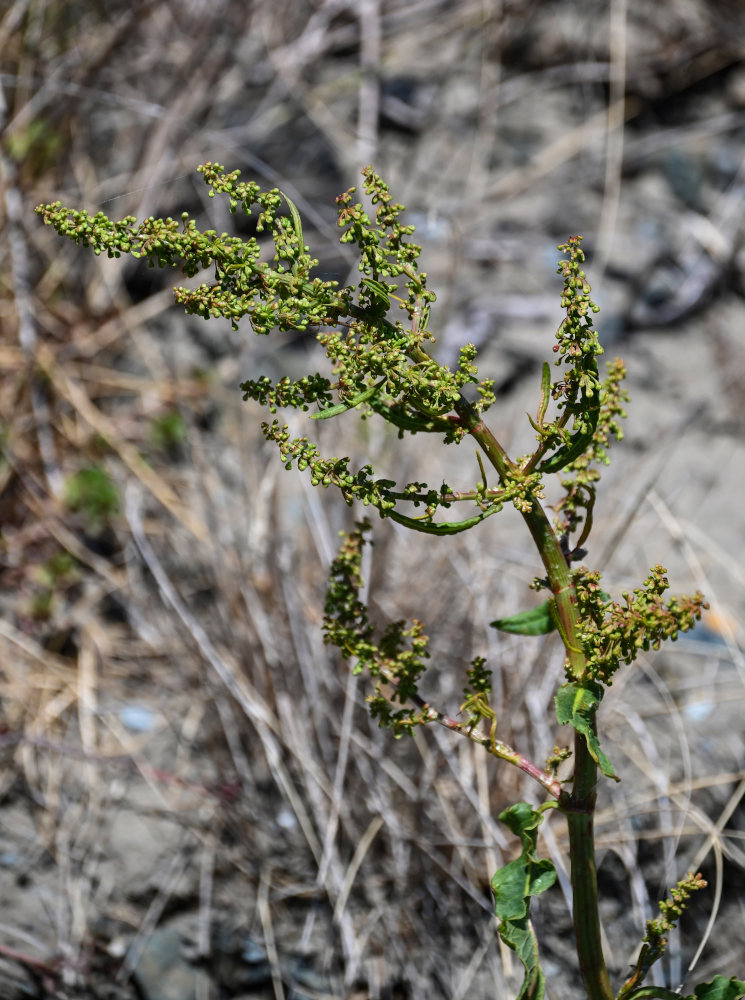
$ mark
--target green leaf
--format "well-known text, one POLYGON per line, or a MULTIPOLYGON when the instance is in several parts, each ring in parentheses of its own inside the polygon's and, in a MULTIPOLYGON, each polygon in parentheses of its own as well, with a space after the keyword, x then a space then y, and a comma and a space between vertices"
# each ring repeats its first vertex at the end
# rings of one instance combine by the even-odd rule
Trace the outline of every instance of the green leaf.
POLYGON ((542 371, 541 394, 541 398, 536 421, 528 413, 528 418, 533 428, 541 435, 544 427, 544 421, 551 395, 550 374, 551 376, 550 368, 547 362, 544 361, 542 371))
POLYGON ((696 986, 693 994, 683 997, 678 993, 657 986, 644 986, 634 991, 628 996, 628 1000, 682 1000, 741 1000, 745 995, 745 983, 733 977, 729 979, 721 975, 717 975, 710 983, 704 983, 696 986))
POLYGON ((517 1000, 543 1000, 545 989, 545 976, 539 965, 537 941, 529 917, 530 898, 543 892, 556 882, 556 872, 551 860, 538 858, 536 853, 537 830, 544 817, 527 803, 522 802, 514 805, 500 814, 500 820, 521 838, 523 849, 520 857, 508 863, 493 876, 492 881, 496 915, 499 920, 499 934, 506 945, 515 951, 525 970, 525 977, 517 1000))
POLYGON ((625 1000, 653 1000, 687 1000, 696 1000, 693 997, 683 998, 680 993, 674 992, 663 987, 649 986, 645 986, 633 991, 622 999, 625 1000))
POLYGON ((385 404, 376 397, 372 397, 369 402, 370 407, 384 419, 398 428, 412 433, 423 432, 435 432, 447 434, 452 431, 452 425, 447 417, 433 416, 416 416, 406 410, 405 406, 399 403, 392 405, 385 404))
POLYGON ((595 727, 595 714, 604 693, 602 686, 594 682, 576 683, 572 682, 562 685, 555 697, 556 716, 560 725, 570 724, 585 737, 591 755, 605 776, 619 781, 611 763, 600 747, 595 727))
POLYGON ((381 516, 390 518, 405 527, 421 532, 441 536, 455 534, 469 529, 500 509, 499 505, 494 505, 469 518, 455 522, 441 522, 437 523, 417 519, 401 513, 392 508, 381 511, 381 516))
POLYGON ((301 218, 298 210, 296 206, 286 193, 279 192, 287 204, 290 211, 294 231, 301 251, 304 249, 304 241, 301 218))
POLYGON ((360 280, 373 294, 379 300, 388 308, 390 308, 390 304, 389 291, 386 285, 376 280, 364 277, 360 280))
POLYGON ((353 398, 345 402, 324 409, 317 413, 311 415, 312 419, 327 419, 341 414, 372 398, 387 380, 383 379, 373 385, 368 387, 353 398))
MULTIPOLYGON (((560 471, 584 453, 592 442, 599 419, 601 402, 598 388, 588 390, 587 386, 583 384, 579 403, 576 409, 577 413, 584 415, 586 421, 583 427, 571 435, 567 444, 563 445, 550 457, 541 462, 537 467, 537 471, 544 473, 560 471)), ((589 370, 597 383, 598 375, 597 364, 592 360, 588 366, 589 370)))
POLYGON ((500 935, 505 944, 514 951, 526 970, 522 986, 516 1000, 543 1000, 545 992, 545 975, 539 964, 537 938, 527 917, 517 921, 513 921, 500 925, 500 935))
POLYGON ((536 607, 507 618, 495 620, 489 624, 495 628, 505 632, 524 635, 540 635, 549 633, 555 629, 556 625, 551 614, 551 597, 547 601, 536 607))
POLYGON ((745 982, 739 980, 734 977, 728 979, 721 975, 717 975, 710 983, 699 984, 694 990, 694 995, 686 1000, 741 1000, 745 995, 745 982))

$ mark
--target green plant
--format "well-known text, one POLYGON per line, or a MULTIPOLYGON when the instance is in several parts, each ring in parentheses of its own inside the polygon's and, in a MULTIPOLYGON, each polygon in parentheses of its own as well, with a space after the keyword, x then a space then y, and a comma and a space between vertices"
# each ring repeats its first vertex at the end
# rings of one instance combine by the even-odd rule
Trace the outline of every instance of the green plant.
MULTIPOLYGON (((480 656, 466 668, 460 719, 438 712, 418 692, 428 656, 428 640, 421 622, 393 622, 376 631, 361 595, 361 557, 372 527, 365 519, 345 538, 331 569, 324 625, 325 639, 375 679, 369 700, 372 715, 398 736, 434 721, 482 745, 486 751, 518 768, 540 784, 548 799, 537 809, 520 802, 500 815, 522 843, 521 854, 494 875, 493 888, 500 935, 526 969, 519 1000, 539 1000, 545 989, 530 914, 531 898, 554 884, 553 863, 537 855, 538 830, 547 807, 560 809, 568 823, 577 954, 587 997, 593 1000, 679 997, 676 992, 643 984, 691 894, 705 883, 690 873, 660 906, 660 919, 649 921, 637 965, 618 991, 611 987, 601 944, 593 826, 598 774, 619 780, 598 738, 597 711, 618 667, 632 662, 638 653, 692 628, 706 606, 701 594, 664 600, 669 585, 663 568, 655 565, 640 587, 614 601, 602 588, 600 573, 578 564, 591 529, 598 482, 611 440, 622 436, 624 366, 615 360, 600 377, 597 361, 601 352, 579 236, 560 246, 564 318, 555 337, 555 373, 544 363, 537 412, 530 420, 537 441, 532 453, 511 459, 483 418, 494 400, 491 380, 479 378, 472 344, 462 346, 457 367, 442 366, 430 353, 430 308, 435 298, 418 266, 419 251, 386 185, 370 168, 364 171, 364 192, 376 208, 373 221, 350 189, 337 199, 342 242, 356 246, 361 279, 355 288, 316 278, 297 209, 279 190, 265 191, 210 162, 200 168, 211 191, 249 215, 258 206, 257 232, 270 234, 275 250, 273 262, 262 261, 259 240, 201 231, 190 217, 117 221, 52 204, 37 208, 44 221, 75 242, 115 257, 125 253, 165 268, 181 265, 187 276, 214 267, 214 278, 194 288, 177 287, 175 297, 190 314, 250 320, 256 334, 314 329, 332 368, 331 377, 315 372, 298 379, 249 378, 241 386, 244 396, 265 405, 273 416, 283 406, 313 412, 310 419, 327 420, 354 409, 364 419, 381 417, 403 435, 430 434, 453 446, 470 437, 478 446, 479 479, 469 489, 377 478, 370 464, 353 469, 347 457, 324 457, 307 437, 296 437, 275 417, 261 425, 266 439, 276 444, 285 467, 309 472, 313 485, 338 488, 348 505, 362 504, 410 529, 436 536, 470 530, 510 503, 521 513, 544 568, 532 586, 548 595, 539 608, 492 622, 494 627, 526 636, 557 630, 564 647, 566 677, 555 698, 557 721, 574 729, 573 776, 567 784, 557 779, 556 767, 571 751, 557 748, 544 769, 498 739, 496 707, 490 703, 491 673, 480 656), (562 494, 552 522, 541 504, 546 476, 559 475, 562 494), (442 519, 442 513, 460 505, 468 509, 461 518, 442 519), (487 482, 486 462, 495 470, 497 485, 487 482)), ((745 983, 719 976, 694 990, 697 1000, 734 1000, 745 995, 745 983)))
POLYGON ((59 551, 41 565, 36 567, 32 574, 34 589, 30 603, 29 612, 32 618, 39 621, 45 621, 52 616, 59 596, 69 587, 77 582, 78 576, 77 564, 70 554, 64 551, 59 551))
POLYGON ((150 422, 149 433, 149 439, 154 448, 171 457, 177 456, 187 437, 187 428, 181 413, 175 409, 170 409, 150 422))
POLYGON ((71 510, 80 512, 91 530, 99 533, 118 511, 120 499, 117 488, 106 470, 99 465, 91 465, 80 469, 67 480, 65 488, 65 502, 71 510))

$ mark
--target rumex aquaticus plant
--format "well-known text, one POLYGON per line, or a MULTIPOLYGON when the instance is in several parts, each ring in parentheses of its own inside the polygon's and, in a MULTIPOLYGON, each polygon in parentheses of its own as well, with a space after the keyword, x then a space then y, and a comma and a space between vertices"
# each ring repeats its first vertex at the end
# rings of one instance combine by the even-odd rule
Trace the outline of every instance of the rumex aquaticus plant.
MULTIPOLYGON (((546 986, 530 916, 531 899, 551 887, 557 877, 552 861, 538 857, 538 833, 546 808, 559 809, 568 824, 576 951, 588 1000, 671 1000, 683 994, 644 983, 692 893, 705 885, 700 875, 687 874, 660 905, 660 917, 649 921, 632 973, 617 989, 611 986, 601 941, 593 824, 598 779, 620 780, 599 742, 598 709, 616 671, 639 653, 692 628, 706 606, 702 594, 665 599, 669 584, 663 567, 654 565, 641 585, 616 601, 604 591, 600 573, 581 564, 592 525, 597 486, 611 440, 622 437, 619 421, 625 416, 624 365, 617 360, 598 372, 599 344, 579 236, 560 246, 563 318, 556 334, 554 365, 543 363, 532 453, 512 459, 484 419, 495 399, 490 379, 479 379, 473 344, 462 345, 457 366, 442 365, 431 354, 430 309, 436 298, 418 264, 420 252, 387 186, 371 168, 363 171, 365 194, 374 207, 374 220, 351 189, 337 198, 341 241, 357 249, 360 278, 355 288, 312 276, 316 263, 305 244, 300 216, 293 202, 278 190, 265 191, 213 162, 200 167, 211 197, 226 197, 232 212, 257 213, 256 230, 273 240, 274 260, 264 260, 259 240, 200 230, 186 212, 179 219, 113 220, 53 203, 36 208, 45 222, 77 243, 114 258, 126 253, 162 267, 181 267, 188 277, 210 268, 211 279, 194 288, 176 287, 175 298, 189 314, 249 321, 255 333, 313 331, 331 364, 332 378, 313 372, 297 380, 248 377, 240 389, 270 411, 262 433, 277 446, 284 465, 308 473, 314 486, 337 487, 347 504, 377 509, 379 516, 428 535, 449 535, 472 529, 510 503, 521 513, 543 567, 533 586, 547 596, 537 608, 491 622, 497 629, 528 636, 557 630, 565 652, 565 678, 555 697, 557 723, 574 729, 573 749, 556 749, 543 768, 498 739, 497 708, 491 701, 491 672, 482 656, 463 666, 463 698, 456 716, 437 710, 419 693, 428 658, 428 638, 421 622, 391 622, 380 631, 371 622, 362 595, 362 553, 372 534, 370 520, 362 519, 345 539, 331 567, 323 627, 325 640, 374 681, 368 700, 373 717, 398 736, 434 722, 480 744, 484 751, 521 770, 540 785, 546 800, 536 808, 520 801, 499 816, 521 842, 522 852, 494 875, 492 883, 499 934, 525 968, 518 1000, 541 1000, 546 986), (404 435, 428 434, 453 447, 470 438, 477 444, 479 475, 467 489, 378 478, 369 464, 354 469, 346 457, 324 457, 307 437, 295 437, 275 415, 283 407, 309 412, 309 420, 328 420, 354 409, 363 419, 380 418, 404 435), (558 475, 562 493, 551 518, 542 505, 545 478, 558 475), (559 781, 557 765, 572 755, 572 778, 559 781), (496 472, 496 485, 489 485, 485 465, 496 472)), ((745 981, 719 976, 696 987, 687 1000, 737 1000, 745 996, 745 981)))

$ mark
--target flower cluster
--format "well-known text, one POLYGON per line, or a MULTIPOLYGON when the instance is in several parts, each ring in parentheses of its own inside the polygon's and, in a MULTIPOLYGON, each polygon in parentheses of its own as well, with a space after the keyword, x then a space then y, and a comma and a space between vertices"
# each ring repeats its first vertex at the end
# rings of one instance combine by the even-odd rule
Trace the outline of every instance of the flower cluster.
POLYGON ((626 374, 625 364, 619 359, 615 359, 607 368, 606 377, 601 386, 597 422, 592 435, 584 450, 564 467, 565 476, 560 480, 565 495, 554 507, 556 515, 555 525, 559 534, 569 537, 584 520, 583 529, 575 544, 579 549, 589 535, 592 525, 592 515, 600 472, 597 465, 608 465, 610 460, 607 453, 612 437, 620 441, 624 434, 619 420, 626 417, 624 406, 629 397, 622 384, 626 374))
POLYGON ((619 440, 622 436, 619 419, 625 417, 623 403, 629 398, 621 386, 626 373, 623 363, 618 359, 608 366, 606 378, 601 383, 596 360, 603 351, 592 323, 592 314, 599 310, 590 297, 591 289, 581 265, 585 262, 580 237, 571 237, 559 250, 568 255, 557 266, 564 279, 561 303, 567 314, 557 330, 554 352, 558 354, 556 366, 566 366, 560 377, 552 382, 550 366, 544 362, 542 373, 541 396, 536 418, 528 417, 539 441, 537 451, 521 460, 523 472, 556 473, 566 470, 569 475, 561 481, 566 495, 556 506, 556 530, 566 541, 566 556, 570 561, 573 556, 568 547, 569 536, 584 521, 582 533, 574 546, 578 551, 591 530, 596 484, 601 475, 595 466, 608 463, 607 449, 612 436, 619 440), (553 420, 546 419, 551 399, 556 402, 559 413, 553 420))
POLYGON ((568 257, 559 262, 558 271, 565 278, 561 303, 567 314, 557 330, 554 352, 558 354, 556 366, 565 366, 560 377, 551 382, 549 364, 543 366, 541 401, 536 421, 530 419, 539 440, 539 449, 531 459, 530 466, 545 472, 557 472, 583 452, 591 440, 598 420, 601 388, 597 369, 597 355, 604 353, 592 324, 592 314, 599 309, 590 299, 590 286, 580 265, 585 262, 580 237, 574 236, 557 248, 568 257), (561 415, 547 423, 545 418, 550 398, 557 401, 561 415), (567 425, 572 419, 572 433, 567 425), (554 450, 552 455, 545 457, 546 452, 554 450))
POLYGON ((271 413, 276 413, 278 407, 291 407, 305 411, 309 409, 310 404, 317 403, 323 408, 331 404, 332 398, 328 379, 317 373, 294 381, 285 376, 275 383, 267 376, 261 376, 255 380, 248 379, 240 385, 244 401, 250 398, 267 407, 271 413))
MULTIPOLYGON (((691 895, 708 885, 701 875, 690 872, 670 890, 670 898, 659 902, 660 917, 647 921, 646 931, 633 973, 618 993, 617 1000, 624 1000, 635 995, 635 991, 643 981, 653 965, 664 955, 668 944, 668 935, 675 927, 678 921, 687 908, 691 895)), ((741 992, 719 991, 716 996, 741 996, 741 992)), ((697 989, 696 997, 705 995, 697 989)), ((694 996, 685 1000, 695 1000, 694 996)))
POLYGON ((671 889, 669 898, 659 902, 660 918, 647 921, 647 931, 644 940, 653 950, 666 945, 666 935, 672 931, 687 907, 690 898, 693 892, 706 888, 707 884, 700 873, 695 875, 690 871, 687 876, 671 889))
POLYGON ((640 651, 659 648, 662 642, 667 639, 674 641, 680 632, 688 632, 708 606, 700 592, 687 596, 674 597, 665 602, 661 596, 670 588, 663 566, 653 566, 641 587, 622 594, 623 603, 613 601, 602 591, 598 572, 579 567, 572 573, 579 609, 579 635, 587 660, 587 677, 609 685, 615 672, 622 663, 629 664, 635 660, 640 651))
MULTIPOLYGON (((556 363, 568 362, 575 369, 583 355, 590 359, 603 352, 593 328, 592 314, 598 312, 599 308, 590 298, 591 289, 581 265, 586 261, 581 246, 582 236, 573 236, 557 248, 569 258, 560 260, 556 272, 563 276, 564 284, 561 305, 566 311, 566 317, 557 330, 554 352, 560 355, 556 363)), ((593 378, 582 377, 581 372, 573 370, 564 382, 556 383, 554 387, 555 399, 561 394, 573 401, 578 391, 584 385, 593 389, 593 378)))
POLYGON ((470 730, 476 728, 484 718, 490 720, 493 726, 493 732, 496 732, 496 715, 489 703, 489 698, 492 688, 492 671, 486 667, 486 661, 484 657, 475 657, 466 672, 467 683, 463 690, 464 699, 460 707, 460 712, 466 714, 464 725, 470 730))
POLYGON ((395 489, 396 483, 392 480, 374 477, 374 469, 368 463, 356 471, 349 470, 349 457, 322 458, 317 447, 305 437, 293 438, 289 429, 276 421, 261 423, 264 436, 278 446, 281 458, 287 470, 295 465, 300 472, 309 471, 312 485, 338 488, 349 506, 357 501, 377 509, 382 517, 389 517, 412 529, 431 534, 453 534, 468 529, 501 509, 505 501, 512 500, 517 506, 521 501, 521 484, 515 485, 513 490, 475 490, 465 494, 456 493, 445 483, 437 490, 422 482, 407 483, 402 489, 395 489), (476 513, 460 521, 448 522, 436 522, 432 519, 439 508, 449 508, 453 503, 472 500, 476 508, 476 513), (410 502, 416 507, 424 505, 424 512, 418 517, 405 514, 396 508, 399 502, 410 502))
POLYGON ((345 659, 354 659, 353 672, 357 674, 366 669, 376 680, 374 692, 367 698, 372 715, 381 725, 392 729, 397 737, 431 720, 432 716, 424 709, 412 704, 418 697, 418 684, 428 659, 428 637, 424 634, 422 623, 415 619, 409 626, 403 621, 388 623, 377 640, 375 627, 370 623, 366 605, 360 600, 362 551, 370 530, 369 521, 357 523, 355 530, 345 537, 331 568, 327 593, 323 626, 324 642, 337 646, 345 659))
POLYGON ((199 168, 209 188, 209 196, 226 198, 232 213, 239 210, 249 216, 258 209, 255 237, 243 238, 200 228, 185 212, 180 220, 148 218, 139 223, 131 216, 115 222, 101 212, 94 215, 54 203, 37 207, 45 223, 77 243, 110 256, 130 255, 154 266, 174 268, 180 265, 189 278, 211 267, 213 278, 194 288, 176 287, 175 299, 191 315, 229 318, 235 328, 246 317, 256 334, 314 329, 332 367, 333 382, 318 372, 294 383, 286 377, 274 382, 264 374, 243 381, 244 398, 254 398, 273 413, 281 406, 306 410, 315 403, 320 409, 316 416, 328 418, 360 405, 362 416, 378 415, 395 427, 399 434, 438 433, 446 443, 460 441, 467 433, 454 409, 463 402, 461 394, 466 385, 476 385, 475 411, 483 412, 494 400, 492 380, 479 380, 473 344, 464 344, 456 367, 440 365, 423 347, 434 339, 429 326, 430 307, 435 298, 418 266, 420 247, 409 240, 414 228, 401 222, 402 206, 393 202, 388 187, 370 167, 363 172, 364 190, 376 208, 373 222, 351 189, 337 199, 342 242, 355 245, 359 253, 360 280, 357 287, 342 288, 311 274, 317 264, 305 245, 300 216, 291 199, 277 189, 262 191, 257 183, 241 181, 239 171, 226 172, 220 164, 207 163, 199 168), (265 238, 273 243, 274 259, 266 261, 265 238))

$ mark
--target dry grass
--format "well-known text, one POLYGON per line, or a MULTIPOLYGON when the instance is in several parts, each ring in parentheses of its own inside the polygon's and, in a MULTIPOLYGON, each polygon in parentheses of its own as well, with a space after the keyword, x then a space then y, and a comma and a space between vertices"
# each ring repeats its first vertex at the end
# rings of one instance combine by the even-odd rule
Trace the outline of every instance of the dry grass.
MULTIPOLYGON (((65 247, 31 214, 37 201, 57 199, 122 215, 194 211, 220 231, 230 223, 193 178, 196 163, 217 159, 288 191, 300 206, 326 272, 344 279, 351 264, 336 242, 332 197, 354 182, 359 165, 374 160, 417 222, 439 298, 437 318, 445 354, 466 335, 479 341, 503 391, 498 430, 512 451, 524 446, 537 368, 557 317, 551 246, 570 231, 586 231, 612 336, 637 331, 618 351, 630 358, 638 411, 607 480, 591 554, 615 588, 634 583, 652 561, 668 562, 680 588, 701 586, 715 607, 709 631, 622 674, 603 710, 613 759, 626 780, 604 794, 599 824, 610 953, 620 974, 654 900, 690 866, 711 872, 714 890, 674 941, 665 974, 675 987, 704 932, 713 899, 723 911, 696 973, 742 972, 742 695, 742 401, 740 266, 742 53, 706 3, 678 0, 663 17, 636 0, 610 3, 612 33, 589 2, 324 2, 100 3, 13 0, 0 15, 3 155, 0 260, 1 579, 0 664, 0 862, 7 910, 0 918, 0 994, 129 998, 160 930, 176 929, 185 947, 183 999, 228 996, 361 998, 507 996, 518 970, 496 941, 488 889, 490 876, 515 848, 495 818, 502 807, 532 791, 470 744, 433 730, 399 743, 369 724, 365 680, 351 677, 319 638, 325 574, 350 511, 281 468, 258 434, 259 413, 236 390, 249 371, 299 371, 312 355, 302 339, 284 347, 175 315, 163 275, 65 247), (105 472, 119 499, 100 515, 69 504, 69 481, 90 466, 105 472), (646 291, 684 275, 662 301, 646 291), (675 333, 645 330, 677 317, 675 333)), ((430 700, 454 713, 467 659, 485 652, 495 670, 501 736, 540 762, 558 739, 550 702, 562 669, 556 641, 500 638, 484 623, 521 605, 537 568, 517 516, 432 546, 386 523, 376 526, 369 599, 381 619, 419 615, 433 636, 430 700)), ((373 423, 357 434, 350 421, 321 429, 324 447, 371 458, 380 473, 415 478, 428 466, 420 445, 393 462, 392 440, 373 423)), ((564 903, 559 891, 538 906, 552 1000, 577 995, 564 903)), ((565 830, 554 816, 544 839, 567 897, 565 830)), ((448 452, 450 482, 473 476, 473 454, 448 452)))

